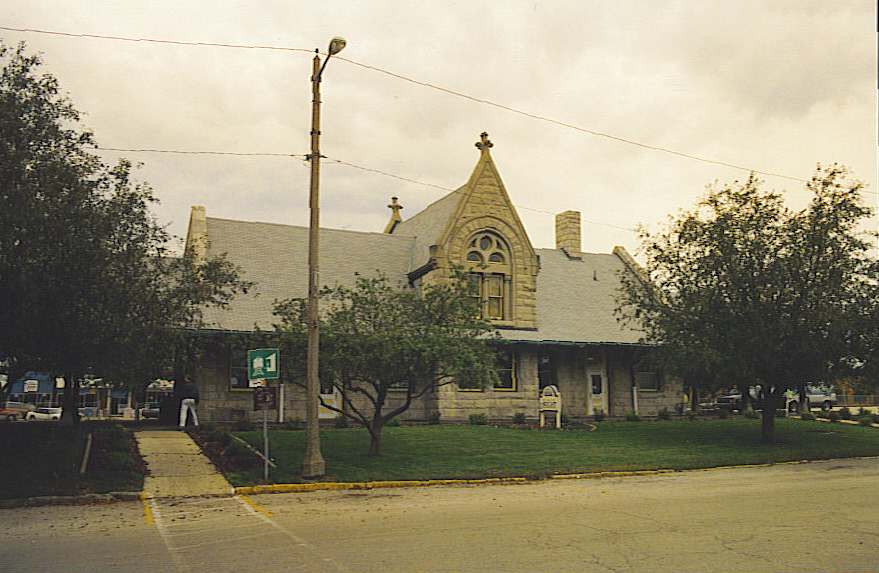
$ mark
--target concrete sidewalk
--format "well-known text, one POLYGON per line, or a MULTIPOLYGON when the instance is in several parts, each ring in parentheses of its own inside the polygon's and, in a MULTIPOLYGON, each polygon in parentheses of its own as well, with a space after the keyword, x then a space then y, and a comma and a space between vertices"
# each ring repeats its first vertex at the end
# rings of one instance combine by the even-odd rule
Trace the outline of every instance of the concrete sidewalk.
POLYGON ((151 497, 184 497, 230 495, 235 490, 217 470, 187 433, 173 429, 139 430, 134 433, 141 454, 146 462, 149 472, 145 479, 143 493, 151 497))

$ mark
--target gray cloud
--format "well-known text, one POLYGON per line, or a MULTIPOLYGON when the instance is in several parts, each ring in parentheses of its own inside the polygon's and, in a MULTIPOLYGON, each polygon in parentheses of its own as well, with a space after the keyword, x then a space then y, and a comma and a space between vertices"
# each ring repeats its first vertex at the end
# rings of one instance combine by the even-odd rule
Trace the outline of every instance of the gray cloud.
MULTIPOLYGON (((306 154, 308 150, 311 50, 339 34, 350 42, 340 57, 519 110, 650 145, 806 180, 817 162, 845 162, 876 191, 875 6, 868 0, 845 2, 806 1, 668 2, 577 1, 484 3, 427 1, 414 4, 392 0, 303 2, 275 1, 223 3, 119 0, 84 4, 70 0, 10 0, 1 26, 126 37, 298 48, 306 51, 244 49, 105 40, 0 31, 7 44, 25 39, 32 49, 44 52, 48 70, 59 78, 103 146, 114 147, 306 154)), ((635 235, 617 228, 659 221, 679 208, 691 205, 710 181, 745 177, 748 173, 591 135, 409 82, 339 59, 326 68, 323 89, 322 221, 328 226, 378 232, 385 226, 390 195, 399 196, 409 217, 446 191, 331 162, 335 159, 450 189, 464 184, 478 156, 473 144, 482 130, 489 131, 503 180, 537 246, 552 246, 552 213, 571 208, 583 210, 586 249, 605 251, 620 243, 634 250, 635 235)), ((203 204, 212 216, 307 225, 308 169, 300 159, 129 153, 162 200, 156 214, 182 235, 191 204, 203 204)), ((790 202, 802 202, 801 183, 769 177, 768 186, 787 189, 790 202)))

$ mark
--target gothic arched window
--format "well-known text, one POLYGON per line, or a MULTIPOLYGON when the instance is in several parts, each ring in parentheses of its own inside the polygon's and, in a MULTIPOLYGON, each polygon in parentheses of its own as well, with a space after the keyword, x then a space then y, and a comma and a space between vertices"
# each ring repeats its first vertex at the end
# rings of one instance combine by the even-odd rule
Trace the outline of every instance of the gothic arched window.
POLYGON ((468 243, 465 259, 470 271, 476 277, 478 286, 477 291, 473 296, 474 300, 482 311, 482 317, 493 320, 505 320, 509 318, 509 299, 508 292, 511 281, 510 268, 510 252, 505 241, 495 233, 488 231, 483 231, 472 237, 468 243))

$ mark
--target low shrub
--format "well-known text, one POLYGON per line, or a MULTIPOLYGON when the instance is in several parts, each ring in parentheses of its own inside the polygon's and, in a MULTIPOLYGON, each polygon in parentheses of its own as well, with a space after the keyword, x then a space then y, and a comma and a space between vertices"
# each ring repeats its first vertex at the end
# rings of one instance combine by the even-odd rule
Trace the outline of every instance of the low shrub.
POLYGON ((784 418, 788 415, 786 409, 777 409, 775 412, 775 417, 778 418, 784 418))
POLYGON ((641 417, 633 411, 628 411, 625 416, 626 421, 634 422, 638 422, 641 421, 641 417))
POLYGON ((658 413, 658 418, 662 420, 670 420, 671 418, 671 412, 666 408, 662 408, 658 413))
POLYGON ((289 419, 285 420, 284 425, 285 430, 302 430, 305 425, 304 421, 300 418, 289 419))
POLYGON ((560 417, 561 419, 560 420, 562 425, 566 425, 570 424, 570 417, 567 413, 563 412, 562 412, 560 417))
POLYGON ((689 421, 696 421, 698 418, 698 414, 696 411, 692 410, 687 410, 686 414, 689 421))
POLYGON ((758 419, 760 416, 759 412, 756 411, 752 409, 748 409, 743 412, 743 416, 748 419, 758 419))
POLYGON ((386 426, 391 427, 398 427, 401 425, 401 421, 396 417, 390 419, 386 422, 386 426))
POLYGON ((211 426, 201 431, 205 441, 219 443, 222 447, 226 447, 231 442, 232 438, 231 434, 230 434, 220 427, 211 426))
POLYGON ((815 420, 815 415, 808 411, 804 411, 800 416, 802 420, 812 421, 815 420))
POLYGON ((483 413, 474 413, 469 416, 469 421, 470 425, 486 425, 488 421, 487 419, 487 415, 483 413))
POLYGON ((879 413, 873 413, 875 414, 871 414, 871 415, 873 422, 874 423, 879 424, 879 413))
POLYGON ((341 429, 348 428, 348 419, 345 415, 338 414, 334 420, 334 428, 341 429))
POLYGON ((865 416, 871 415, 871 412, 866 409, 867 408, 861 407, 860 407, 857 414, 858 418, 865 416))
POLYGON ((859 425, 864 426, 868 426, 872 425, 873 421, 873 418, 870 414, 859 417, 858 420, 859 425))
POLYGON ((526 423, 526 416, 524 412, 518 412, 513 415, 512 419, 512 423, 516 425, 522 425, 526 423))
POLYGON ((839 410, 839 418, 843 420, 851 420, 853 416, 851 412, 848 407, 844 407, 839 410))
POLYGON ((441 414, 437 411, 428 412, 427 421, 429 425, 436 425, 440 424, 441 414))
POLYGON ((841 415, 838 412, 834 411, 829 411, 831 412, 827 412, 827 414, 826 419, 827 419, 831 422, 837 422, 841 419, 841 415))
POLYGON ((606 415, 603 409, 597 408, 596 407, 593 411, 593 417, 594 421, 599 422, 603 421, 604 420, 606 415))
POLYGON ((716 411, 716 417, 720 419, 727 419, 729 416, 729 412, 726 408, 721 408, 716 411))

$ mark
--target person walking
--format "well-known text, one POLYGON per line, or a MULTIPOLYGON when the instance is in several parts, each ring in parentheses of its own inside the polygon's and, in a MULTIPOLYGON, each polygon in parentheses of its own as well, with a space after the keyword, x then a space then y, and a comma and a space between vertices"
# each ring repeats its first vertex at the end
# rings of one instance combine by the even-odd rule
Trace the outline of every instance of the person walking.
POLYGON ((199 391, 197 386, 191 379, 189 375, 184 376, 184 383, 180 393, 182 399, 180 408, 179 429, 183 430, 186 425, 188 414, 191 413, 195 428, 199 426, 196 410, 196 406, 199 401, 199 391))

